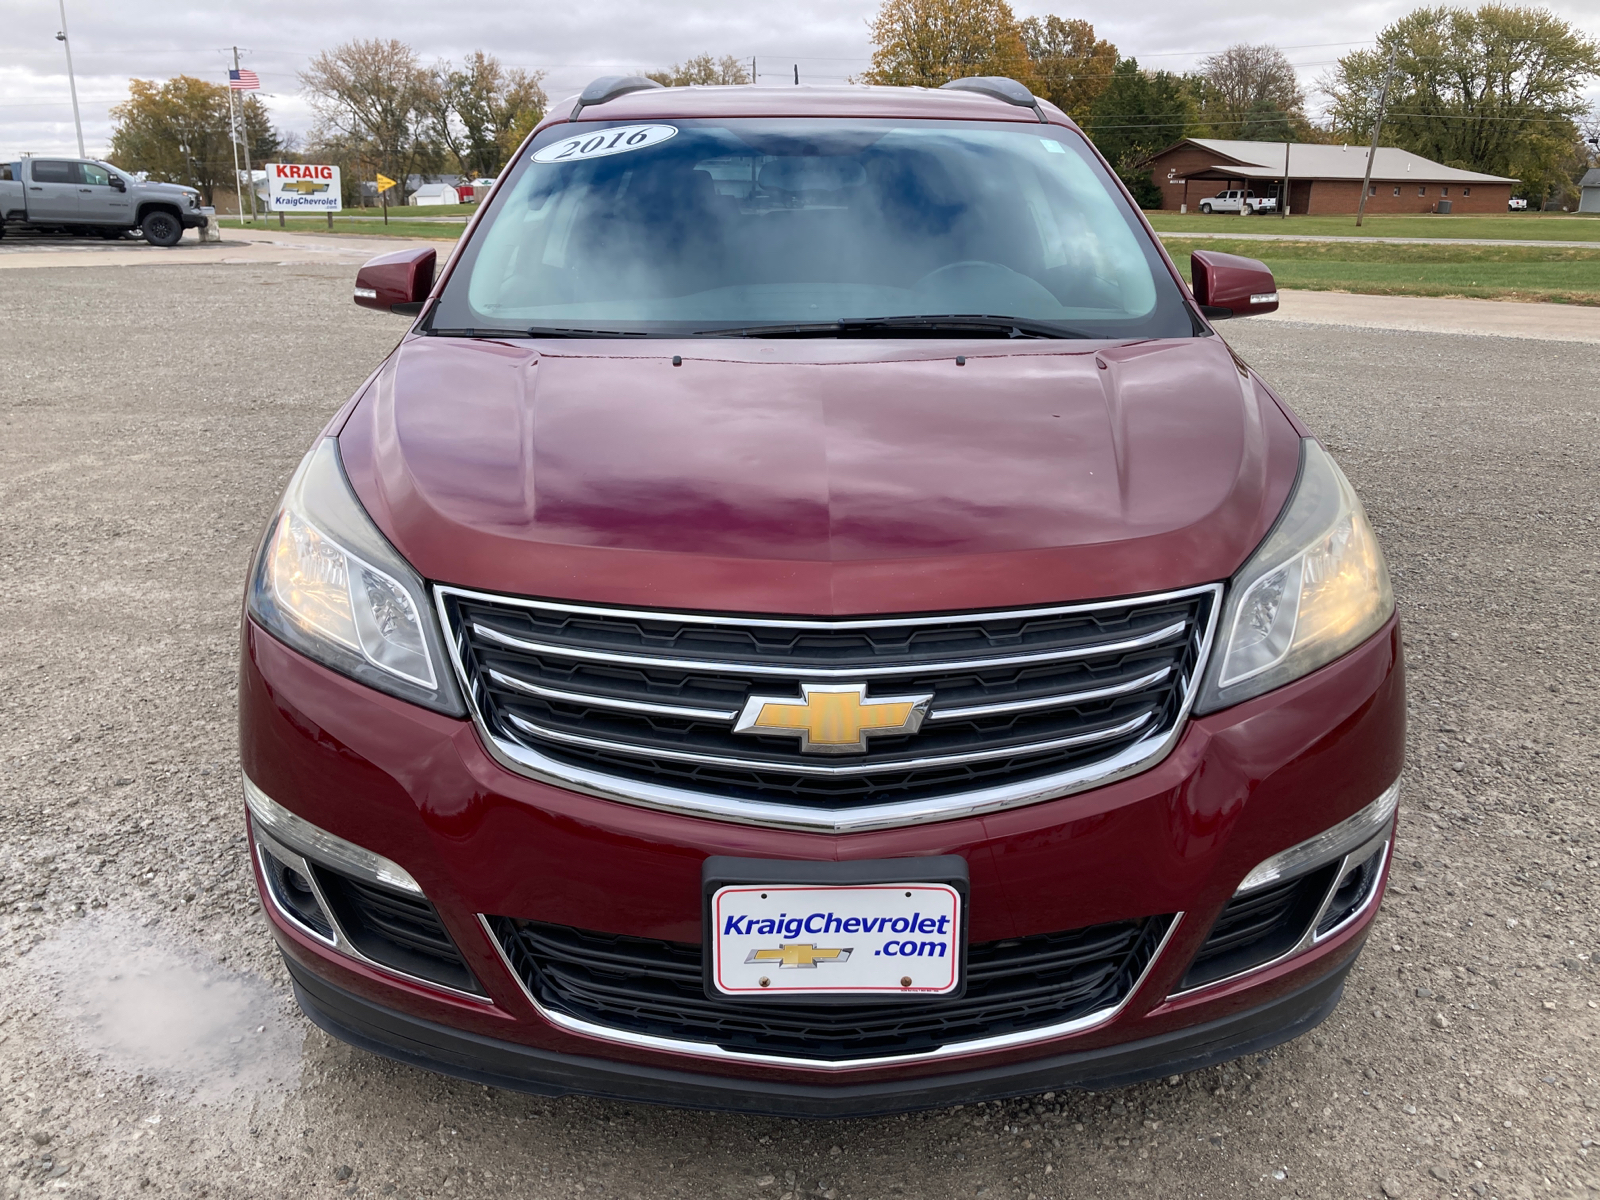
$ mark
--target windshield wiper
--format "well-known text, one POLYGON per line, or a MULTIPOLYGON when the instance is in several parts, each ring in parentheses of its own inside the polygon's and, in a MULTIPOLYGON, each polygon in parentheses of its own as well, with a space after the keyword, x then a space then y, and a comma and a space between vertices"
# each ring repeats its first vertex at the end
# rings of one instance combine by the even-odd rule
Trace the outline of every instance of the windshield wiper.
POLYGON ((434 328, 426 331, 433 336, 472 338, 640 338, 650 336, 642 332, 562 327, 528 327, 524 328, 434 328))
POLYGON ((442 328, 441 328, 431 328, 425 331, 428 336, 467 338, 521 338, 530 336, 526 331, 519 329, 442 328))
POLYGON ((831 322, 778 324, 699 330, 695 336, 756 337, 840 337, 906 334, 932 336, 954 333, 973 333, 989 336, 1015 338, 1090 338, 1094 335, 1048 322, 1006 316, 952 314, 948 315, 849 318, 831 322))

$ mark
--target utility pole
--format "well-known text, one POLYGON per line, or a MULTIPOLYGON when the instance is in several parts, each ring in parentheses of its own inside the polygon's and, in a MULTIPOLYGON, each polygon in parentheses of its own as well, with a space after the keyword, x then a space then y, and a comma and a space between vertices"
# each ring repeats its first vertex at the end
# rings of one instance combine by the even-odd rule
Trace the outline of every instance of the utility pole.
POLYGON ((758 83, 757 66, 757 60, 754 54, 751 58, 750 77, 750 82, 753 86, 758 83))
POLYGON ((80 117, 78 99, 76 94, 75 79, 64 7, 64 0, 58 0, 62 27, 56 36, 58 41, 62 42, 65 52, 78 148, 80 158, 87 158, 80 117))
POLYGON ((1395 68, 1399 48, 1398 43, 1391 52, 1386 69, 1379 99, 1377 115, 1374 122, 1372 136, 1366 168, 1359 200, 1356 227, 1362 227, 1364 210, 1370 189, 1370 182, 1383 119, 1395 68))
MULTIPOLYGON (((246 175, 251 181, 251 221, 253 225, 257 219, 256 198, 253 183, 253 174, 248 143, 248 125, 246 112, 245 97, 241 96, 239 103, 240 111, 240 122, 243 128, 243 149, 246 175)), ((240 65, 238 47, 233 46, 234 69, 236 73, 240 70, 240 65)), ((241 224, 242 220, 242 202, 241 204, 241 224)))

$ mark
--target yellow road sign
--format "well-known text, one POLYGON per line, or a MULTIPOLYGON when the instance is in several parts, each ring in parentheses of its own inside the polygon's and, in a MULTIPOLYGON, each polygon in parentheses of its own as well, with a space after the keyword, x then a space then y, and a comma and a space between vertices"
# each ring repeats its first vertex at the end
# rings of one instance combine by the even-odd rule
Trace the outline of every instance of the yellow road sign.
POLYGON ((378 190, 381 193, 398 185, 395 181, 378 172, 376 179, 378 190))

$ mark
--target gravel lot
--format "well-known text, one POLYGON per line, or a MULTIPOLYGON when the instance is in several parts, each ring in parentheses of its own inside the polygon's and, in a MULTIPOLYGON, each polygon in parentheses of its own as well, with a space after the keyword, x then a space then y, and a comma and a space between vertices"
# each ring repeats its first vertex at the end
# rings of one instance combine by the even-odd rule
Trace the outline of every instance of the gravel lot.
POLYGON ((238 593, 261 524, 309 439, 400 333, 402 322, 350 306, 347 266, 185 266, 9 272, 0 311, 0 1059, 0 1196, 306 1196, 863 1197, 1577 1196, 1600 1192, 1600 933, 1597 547, 1600 543, 1600 355, 1577 344, 1245 322, 1227 332, 1327 440, 1360 488, 1385 540, 1406 620, 1413 714, 1402 836, 1390 897, 1341 1007, 1316 1033, 1262 1057, 1118 1093, 1058 1095, 881 1120, 808 1124, 499 1093, 391 1064, 331 1041, 299 1017, 254 897, 242 837, 233 716, 238 593))

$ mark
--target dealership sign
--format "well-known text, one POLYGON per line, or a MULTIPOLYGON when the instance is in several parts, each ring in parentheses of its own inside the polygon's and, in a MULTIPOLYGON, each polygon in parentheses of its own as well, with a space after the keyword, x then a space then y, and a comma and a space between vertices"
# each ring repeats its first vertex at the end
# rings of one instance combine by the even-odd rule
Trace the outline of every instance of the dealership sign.
POLYGON ((266 163, 265 167, 268 190, 268 211, 287 212, 337 212, 342 210, 342 197, 339 166, 330 165, 287 163, 266 163))

